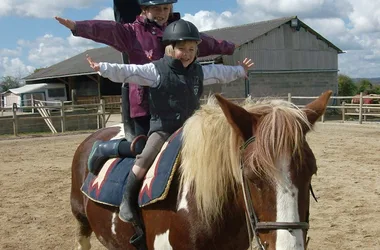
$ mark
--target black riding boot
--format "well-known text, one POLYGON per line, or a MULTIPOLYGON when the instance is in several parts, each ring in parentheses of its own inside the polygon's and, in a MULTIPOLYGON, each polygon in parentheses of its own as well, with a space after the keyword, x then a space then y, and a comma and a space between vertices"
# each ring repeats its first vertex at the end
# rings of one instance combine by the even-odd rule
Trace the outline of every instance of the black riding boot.
POLYGON ((89 171, 95 174, 97 174, 106 161, 110 158, 115 158, 120 156, 119 153, 119 146, 122 141, 125 141, 124 137, 123 139, 116 139, 108 141, 97 141, 94 143, 88 159, 88 167, 89 171))
POLYGON ((142 180, 137 179, 136 175, 134 174, 132 170, 129 173, 123 195, 121 204, 120 206, 119 217, 122 221, 127 222, 131 222, 136 223, 139 221, 138 208, 138 200, 139 190, 141 186, 142 180))

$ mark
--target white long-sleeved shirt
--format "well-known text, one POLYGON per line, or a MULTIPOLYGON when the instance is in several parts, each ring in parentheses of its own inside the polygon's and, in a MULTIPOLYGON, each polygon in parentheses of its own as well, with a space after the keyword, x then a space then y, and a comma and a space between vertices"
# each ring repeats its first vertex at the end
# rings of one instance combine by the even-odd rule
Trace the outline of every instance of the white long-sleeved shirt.
MULTIPOLYGON (((125 64, 115 64, 100 62, 99 64, 100 68, 98 72, 101 76, 108 78, 114 82, 132 82, 142 86, 148 86, 152 88, 157 87, 160 81, 160 76, 153 63, 143 64, 145 65, 125 64)), ((202 68, 204 76, 204 80, 203 84, 208 85, 216 83, 227 83, 235 80, 242 77, 245 77, 246 73, 243 67, 239 65, 237 66, 229 66, 217 64, 211 64, 207 65, 203 65, 202 68)))

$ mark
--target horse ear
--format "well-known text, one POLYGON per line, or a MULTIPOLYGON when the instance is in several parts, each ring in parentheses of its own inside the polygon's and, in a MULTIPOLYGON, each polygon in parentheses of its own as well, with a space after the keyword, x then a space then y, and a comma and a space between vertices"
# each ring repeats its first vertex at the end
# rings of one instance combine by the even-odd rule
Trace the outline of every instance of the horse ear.
POLYGON ((215 96, 218 101, 221 108, 229 123, 238 134, 245 140, 249 139, 253 134, 253 126, 256 122, 254 115, 250 113, 243 108, 229 101, 223 97, 219 94, 215 94, 215 96))
POLYGON ((330 91, 323 92, 321 96, 312 102, 307 105, 303 109, 307 116, 308 120, 312 126, 313 125, 314 125, 317 120, 322 116, 325 111, 330 97, 332 93, 331 89, 330 91))

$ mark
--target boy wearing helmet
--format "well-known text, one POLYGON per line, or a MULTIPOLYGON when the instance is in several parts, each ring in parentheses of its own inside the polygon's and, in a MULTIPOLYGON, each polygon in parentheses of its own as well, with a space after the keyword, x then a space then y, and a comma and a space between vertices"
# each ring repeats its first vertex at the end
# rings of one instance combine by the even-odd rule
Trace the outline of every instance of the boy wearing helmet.
POLYGON ((190 21, 178 20, 168 25, 163 35, 163 42, 167 47, 167 54, 161 59, 144 65, 97 63, 88 57, 88 61, 91 67, 101 75, 110 79, 115 82, 122 82, 128 80, 134 81, 138 84, 150 87, 149 103, 151 115, 149 137, 146 145, 141 154, 137 155, 135 163, 128 177, 119 214, 120 219, 126 222, 134 222, 137 218, 137 199, 142 180, 164 143, 170 135, 180 128, 199 106, 199 101, 201 97, 204 84, 225 83, 235 80, 240 77, 245 77, 247 70, 254 64, 246 58, 240 66, 210 65, 202 66, 196 62, 196 56, 198 52, 198 44, 202 41, 197 28, 190 21))
MULTIPOLYGON (((112 21, 91 20, 83 21, 74 21, 56 16, 57 21, 72 31, 74 35, 90 39, 94 41, 106 44, 116 49, 121 52, 126 52, 129 56, 129 63, 138 64, 145 64, 163 57, 164 53, 164 49, 161 42, 163 32, 169 22, 169 18, 172 14, 173 5, 178 0, 138 0, 142 10, 140 16, 137 16, 135 22, 122 24, 112 21)), ((148 88, 137 85, 132 82, 129 86, 129 97, 130 117, 133 118, 135 126, 135 136, 148 133, 150 116, 148 101, 148 88)), ((225 41, 220 41, 201 33, 202 44, 199 47, 199 56, 206 56, 214 54, 232 54, 235 48, 235 44, 225 41)), ((114 150, 119 146, 112 141, 110 142, 103 142, 96 145, 99 149, 97 154, 112 155, 114 150)))

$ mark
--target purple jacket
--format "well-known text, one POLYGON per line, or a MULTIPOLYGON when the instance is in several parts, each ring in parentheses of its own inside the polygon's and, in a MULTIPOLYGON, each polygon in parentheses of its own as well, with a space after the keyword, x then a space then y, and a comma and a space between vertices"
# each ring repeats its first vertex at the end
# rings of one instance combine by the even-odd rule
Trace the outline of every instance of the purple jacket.
MULTIPOLYGON (((90 39, 94 41, 106 44, 116 49, 121 52, 127 52, 129 56, 129 60, 131 64, 145 64, 164 57, 164 48, 161 42, 163 32, 166 26, 159 26, 153 22, 148 22, 144 16, 138 16, 134 23, 121 24, 114 21, 90 20, 76 22, 76 30, 72 32, 76 36, 90 39)), ((145 116, 149 114, 147 90, 135 84, 129 84, 129 90, 130 114, 131 118, 145 116)), ((225 41, 220 41, 201 33, 202 42, 198 45, 200 57, 216 54, 221 54, 230 55, 234 52, 235 44, 225 41)))

